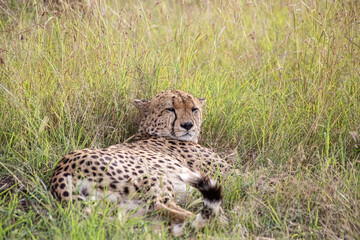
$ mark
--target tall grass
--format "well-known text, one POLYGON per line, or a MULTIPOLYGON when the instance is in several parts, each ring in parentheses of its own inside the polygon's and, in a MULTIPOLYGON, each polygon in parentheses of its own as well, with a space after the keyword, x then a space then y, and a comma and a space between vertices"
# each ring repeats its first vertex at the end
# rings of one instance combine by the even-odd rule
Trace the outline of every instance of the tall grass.
POLYGON ((201 143, 220 153, 240 169, 240 174, 226 181, 224 206, 229 222, 223 225, 217 221, 201 233, 188 232, 186 237, 213 238, 334 238, 355 239, 360 237, 360 178, 359 169, 360 95, 360 50, 359 5, 352 1, 107 1, 7 1, 0 2, 0 174, 1 178, 0 195, 0 238, 89 238, 93 239, 126 238, 152 239, 169 238, 165 223, 155 223, 142 219, 131 219, 120 213, 114 215, 110 207, 94 212, 90 217, 84 217, 82 207, 75 205, 62 206, 49 194, 48 185, 52 167, 66 152, 86 147, 103 147, 122 142, 137 131, 138 115, 130 103, 133 98, 150 98, 164 89, 179 89, 207 98, 201 143))

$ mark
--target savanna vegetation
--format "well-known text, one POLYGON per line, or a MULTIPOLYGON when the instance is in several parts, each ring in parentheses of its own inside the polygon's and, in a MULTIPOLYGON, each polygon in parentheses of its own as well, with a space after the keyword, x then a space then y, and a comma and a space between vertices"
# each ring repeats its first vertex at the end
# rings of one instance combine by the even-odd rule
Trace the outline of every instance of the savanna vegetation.
MULTIPOLYGON (((360 229, 360 9, 358 1, 315 1, 268 0, 190 1, 56 0, 0 0, 0 239, 172 239, 165 222, 156 222, 138 218, 131 218, 109 205, 94 210, 89 217, 84 215, 84 210, 76 204, 60 204, 49 192, 49 177, 55 164, 68 152, 86 147, 104 147, 124 141, 137 132, 138 114, 130 101, 135 98, 150 98, 164 89, 180 89, 207 99, 201 140, 201 144, 212 148, 239 169, 237 174, 225 180, 223 208, 228 221, 215 220, 208 228, 198 232, 187 229, 184 238, 201 239, 298 239, 360 239, 360 229)), ((185 206, 190 209, 200 205, 197 195, 185 206)))

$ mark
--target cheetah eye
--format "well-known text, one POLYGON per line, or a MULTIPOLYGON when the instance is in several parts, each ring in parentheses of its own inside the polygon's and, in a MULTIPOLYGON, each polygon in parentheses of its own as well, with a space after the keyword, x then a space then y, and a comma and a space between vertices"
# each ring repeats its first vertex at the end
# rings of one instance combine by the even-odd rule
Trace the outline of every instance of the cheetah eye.
POLYGON ((192 111, 193 113, 199 110, 198 108, 194 107, 193 106, 192 111))
POLYGON ((170 112, 174 112, 175 114, 175 109, 173 108, 166 108, 166 110, 170 112))

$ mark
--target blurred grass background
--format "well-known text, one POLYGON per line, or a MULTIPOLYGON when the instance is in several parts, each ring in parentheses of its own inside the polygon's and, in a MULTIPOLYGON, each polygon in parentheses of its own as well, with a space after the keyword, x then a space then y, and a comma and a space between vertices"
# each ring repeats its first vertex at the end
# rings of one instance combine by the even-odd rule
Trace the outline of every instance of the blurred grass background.
POLYGON ((359 3, 355 1, 244 1, 194 1, 50 0, 44 1, 0 0, 0 163, 0 238, 107 239, 111 238, 166 239, 170 237, 165 226, 154 231, 154 222, 138 219, 129 219, 121 215, 113 216, 110 210, 101 210, 86 218, 79 206, 62 206, 49 194, 48 183, 53 165, 67 152, 86 147, 103 147, 122 142, 137 131, 138 114, 131 104, 133 98, 150 98, 165 89, 180 89, 207 99, 201 140, 201 144, 212 148, 240 168, 240 175, 229 179, 225 186, 224 208, 230 221, 224 226, 216 221, 207 229, 200 233, 187 232, 189 238, 244 239, 255 238, 356 239, 360 237, 360 176, 359 172, 360 92, 360 32, 359 3))

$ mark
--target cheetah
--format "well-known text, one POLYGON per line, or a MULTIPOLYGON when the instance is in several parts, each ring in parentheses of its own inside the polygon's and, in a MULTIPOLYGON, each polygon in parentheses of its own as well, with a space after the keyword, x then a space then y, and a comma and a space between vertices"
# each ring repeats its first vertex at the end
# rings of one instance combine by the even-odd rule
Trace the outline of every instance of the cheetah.
POLYGON ((143 204, 147 206, 146 213, 155 212, 168 217, 175 228, 174 232, 179 231, 179 226, 194 216, 192 224, 195 228, 203 228, 215 216, 220 212, 222 199, 221 186, 213 179, 217 173, 222 175, 230 171, 230 165, 209 149, 198 144, 202 119, 202 109, 205 99, 199 99, 185 92, 178 90, 167 90, 158 94, 151 101, 135 99, 133 103, 140 112, 141 119, 138 133, 134 136, 130 142, 111 146, 107 148, 99 149, 88 148, 71 152, 58 162, 51 177, 51 190, 54 196, 62 200, 95 200, 105 198, 121 207, 127 205, 130 200, 137 205, 143 204), (180 207, 176 201, 175 194, 186 192, 186 186, 190 186, 200 191, 204 199, 202 209, 197 215, 180 207))

